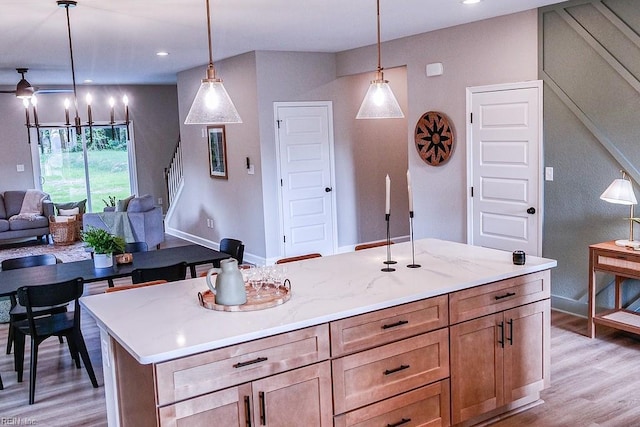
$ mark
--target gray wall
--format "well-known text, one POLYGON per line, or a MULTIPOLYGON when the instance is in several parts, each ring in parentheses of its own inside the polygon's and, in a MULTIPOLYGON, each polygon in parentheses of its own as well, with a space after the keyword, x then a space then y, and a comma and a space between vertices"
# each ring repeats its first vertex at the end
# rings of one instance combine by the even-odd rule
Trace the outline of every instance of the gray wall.
MULTIPOLYGON (((164 177, 164 168, 168 165, 179 136, 176 85, 106 86, 86 86, 82 85, 78 90, 81 117, 86 120, 86 111, 84 101, 85 93, 90 90, 94 100, 93 111, 95 120, 101 121, 109 118, 107 94, 112 94, 118 99, 126 92, 130 101, 130 116, 134 124, 134 131, 139 194, 152 194, 155 200, 162 198, 166 207, 166 187, 164 177)), ((32 162, 24 122, 24 106, 13 94, 0 94, 0 146, 3 154, 0 158, 0 191, 34 188, 32 162), (16 164, 25 164, 25 172, 16 172, 16 164)), ((39 96, 39 117, 41 122, 64 122, 63 100, 70 94, 47 94, 39 96)), ((11 90, 16 88, 7 87, 3 89, 11 90)))
MULTIPOLYGON (((170 226, 179 232, 214 242, 225 236, 243 238, 250 254, 269 259, 279 256, 279 239, 277 235, 277 179, 275 167, 275 135, 273 127, 273 101, 333 100, 336 153, 336 180, 339 246, 343 249, 362 241, 376 240, 384 237, 384 214, 383 192, 384 175, 389 171, 392 181, 392 236, 404 236, 408 233, 406 184, 405 175, 408 163, 414 184, 416 238, 432 236, 458 241, 466 241, 466 200, 465 89, 470 86, 533 80, 537 78, 537 10, 525 12, 383 43, 382 58, 386 77, 390 80, 407 116, 407 120, 356 121, 354 117, 376 65, 375 45, 334 55, 314 53, 259 52, 221 61, 216 65, 244 121, 243 125, 228 125, 228 150, 242 150, 241 160, 249 151, 256 166, 256 175, 242 181, 230 178, 226 183, 208 178, 206 160, 206 143, 200 136, 200 130, 182 129, 188 172, 176 215, 170 226), (421 161, 415 149, 413 137, 415 123, 423 113, 430 110, 443 111, 450 117, 457 135, 457 143, 453 157, 443 167, 431 167, 421 161), (427 79, 424 66, 431 62, 444 62, 445 75, 427 79), (212 216, 216 224, 215 230, 206 230, 204 213, 212 216), (242 209, 247 206, 242 200, 245 191, 252 194, 250 214, 242 209), (203 201, 202 192, 212 198, 203 201), (240 60, 249 56, 256 62, 240 60)), ((185 117, 204 69, 181 72, 178 83, 181 118, 185 117)), ((246 175, 244 167, 238 172, 246 175)))
MULTIPOLYGON (((541 45, 540 76, 545 82, 544 113, 545 164, 554 168, 554 181, 545 184, 545 218, 543 254, 558 260, 558 267, 552 271, 554 306, 578 313, 585 313, 589 272, 588 245, 604 241, 628 238, 628 207, 600 201, 599 196, 614 179, 620 177, 619 169, 626 169, 632 176, 636 186, 640 180, 639 166, 640 112, 639 82, 640 74, 640 3, 635 1, 611 0, 602 2, 573 1, 542 9, 540 13, 540 37, 541 45)), ((599 295, 598 304, 611 306, 613 299, 610 287, 599 295)), ((625 301, 638 297, 638 286, 626 286, 625 301)), ((611 280, 611 276, 599 275, 599 288, 604 289, 611 280)))
MULTIPOLYGON (((244 241, 247 257, 256 261, 273 260, 281 256, 281 238, 278 232, 278 184, 273 102, 332 101, 334 113, 335 170, 339 247, 352 246, 359 242, 384 238, 384 175, 389 172, 402 190, 406 168, 406 120, 393 120, 386 123, 354 120, 372 73, 336 80, 335 54, 258 51, 217 62, 216 67, 244 122, 226 126, 229 169, 229 180, 212 179, 208 173, 206 139, 202 138, 202 126, 181 125, 185 171, 184 189, 167 224, 171 233, 214 247, 222 237, 234 237, 244 241), (244 165, 247 156, 255 166, 255 175, 248 175, 244 165), (381 212, 376 227, 371 227, 371 216, 376 210, 381 212), (206 228, 206 218, 213 218, 214 229, 206 228), (346 98, 344 93, 354 93, 346 98)), ((205 69, 199 67, 178 74, 179 105, 181 121, 185 118, 205 69)), ((404 68, 389 71, 394 80, 393 87, 400 102, 406 110, 406 73, 404 68)), ((409 232, 406 219, 393 222, 392 236, 404 236, 409 232)), ((394 192, 392 203, 399 206, 407 206, 406 190, 394 192)))
MULTIPOLYGON (((404 112, 408 119, 408 160, 413 182, 415 221, 415 237, 433 237, 462 242, 466 241, 466 133, 465 127, 466 105, 466 87, 474 86, 535 80, 537 76, 537 12, 533 10, 525 12, 454 27, 388 42, 383 44, 382 57, 383 65, 388 67, 405 65, 407 70, 408 111, 404 112), (449 117, 454 129, 456 141, 453 154, 447 163, 437 167, 429 166, 420 159, 415 148, 414 136, 415 124, 424 113, 432 110, 444 112, 449 117), (427 63, 443 62, 444 75, 435 77, 427 77, 425 70, 427 63)), ((372 66, 375 59, 374 46, 338 53, 337 65, 338 75, 351 74, 372 66)))

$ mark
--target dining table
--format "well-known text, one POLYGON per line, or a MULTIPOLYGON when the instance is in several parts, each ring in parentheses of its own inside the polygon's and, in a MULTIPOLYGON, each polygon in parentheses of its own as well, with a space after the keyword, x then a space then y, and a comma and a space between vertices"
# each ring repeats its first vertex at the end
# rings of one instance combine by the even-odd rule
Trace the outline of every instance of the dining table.
POLYGON ((206 264, 218 265, 220 260, 230 258, 229 254, 198 245, 194 244, 161 249, 145 252, 137 252, 133 254, 133 262, 126 264, 116 264, 108 268, 94 268, 93 259, 10 270, 0 271, 0 296, 13 296, 20 287, 43 285, 65 281, 80 277, 87 283, 101 281, 110 281, 117 278, 130 277, 135 269, 146 268, 154 268, 180 263, 185 261, 190 269, 191 278, 196 276, 196 266, 206 264))

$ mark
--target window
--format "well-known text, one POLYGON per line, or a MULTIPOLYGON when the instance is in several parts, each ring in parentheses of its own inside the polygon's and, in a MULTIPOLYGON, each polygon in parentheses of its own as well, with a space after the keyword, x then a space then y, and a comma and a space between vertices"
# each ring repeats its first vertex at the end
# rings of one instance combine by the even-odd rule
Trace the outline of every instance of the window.
POLYGON ((111 196, 121 200, 137 192, 133 136, 127 140, 127 126, 105 126, 81 127, 82 132, 78 135, 75 128, 57 127, 39 127, 39 137, 37 145, 32 138, 32 153, 34 160, 34 173, 43 191, 49 194, 54 202, 78 201, 87 198, 87 212, 101 212, 111 196))

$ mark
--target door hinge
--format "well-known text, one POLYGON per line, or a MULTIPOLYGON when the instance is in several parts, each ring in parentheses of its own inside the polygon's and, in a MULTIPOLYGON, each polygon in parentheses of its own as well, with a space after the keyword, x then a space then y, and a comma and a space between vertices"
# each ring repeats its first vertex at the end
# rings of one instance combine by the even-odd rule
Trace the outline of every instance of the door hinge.
POLYGON ((473 197, 474 197, 474 189, 473 185, 470 189, 470 196, 473 197))
POLYGON ((277 126, 277 128, 280 129, 280 123, 283 121, 279 119, 276 120, 277 126))
POLYGON ((282 188, 283 185, 283 181, 284 180, 280 179, 280 184, 282 188))
POLYGON ((470 123, 473 123, 473 113, 470 113, 470 123))
POLYGON ((286 243, 286 236, 283 236, 283 243, 286 243))

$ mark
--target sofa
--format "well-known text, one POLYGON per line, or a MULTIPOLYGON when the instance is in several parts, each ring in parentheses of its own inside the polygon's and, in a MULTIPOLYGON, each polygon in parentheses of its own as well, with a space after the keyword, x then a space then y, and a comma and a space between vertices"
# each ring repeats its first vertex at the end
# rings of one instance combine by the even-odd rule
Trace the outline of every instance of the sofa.
POLYGON ((28 237, 35 237, 39 239, 49 234, 49 216, 54 214, 54 206, 49 197, 46 193, 40 193, 44 198, 41 202, 41 208, 40 212, 27 215, 19 216, 27 190, 10 190, 0 194, 0 240, 14 239, 28 237))
POLYGON ((164 240, 164 227, 162 209, 154 205, 154 199, 150 194, 118 202, 117 209, 105 208, 105 212, 93 213, 84 213, 83 218, 83 231, 93 227, 103 229, 113 234, 123 237, 127 243, 136 242, 145 242, 149 249, 158 247, 164 240))

